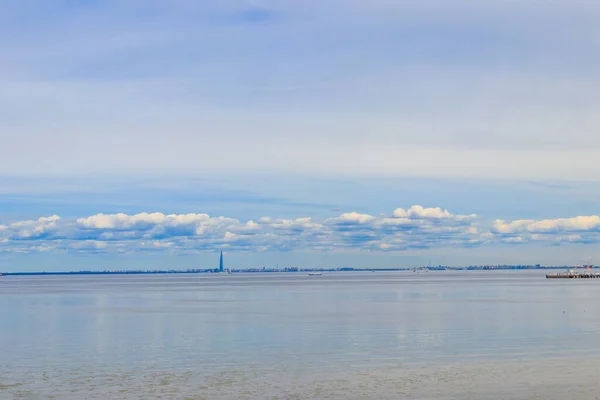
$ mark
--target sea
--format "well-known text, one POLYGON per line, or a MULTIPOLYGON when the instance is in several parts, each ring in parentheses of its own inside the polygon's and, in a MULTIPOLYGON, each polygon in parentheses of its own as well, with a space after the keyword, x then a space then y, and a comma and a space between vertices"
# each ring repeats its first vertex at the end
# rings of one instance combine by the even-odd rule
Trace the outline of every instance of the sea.
POLYGON ((315 277, 302 272, 272 273, 39 276, 0 276, 0 399, 421 399, 600 399, 600 280, 546 280, 544 270, 528 271, 327 272, 315 277))

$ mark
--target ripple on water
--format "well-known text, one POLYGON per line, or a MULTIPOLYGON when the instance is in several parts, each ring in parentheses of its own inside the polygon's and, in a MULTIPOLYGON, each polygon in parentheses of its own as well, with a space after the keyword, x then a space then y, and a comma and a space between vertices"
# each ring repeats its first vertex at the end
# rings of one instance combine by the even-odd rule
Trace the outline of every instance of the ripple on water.
POLYGON ((250 368, 236 368, 212 374, 201 376, 195 371, 162 372, 155 367, 143 370, 117 371, 101 370, 72 370, 46 371, 38 376, 28 376, 26 382, 0 383, 0 399, 74 399, 89 398, 126 400, 143 398, 150 399, 290 399, 362 399, 366 398, 389 399, 445 399, 486 400, 510 398, 538 398, 546 400, 572 398, 594 399, 599 388, 594 382, 600 370, 598 359, 593 357, 574 359, 570 357, 524 362, 468 363, 453 365, 424 366, 418 367, 380 368, 323 374, 314 374, 309 370, 283 372, 250 368))

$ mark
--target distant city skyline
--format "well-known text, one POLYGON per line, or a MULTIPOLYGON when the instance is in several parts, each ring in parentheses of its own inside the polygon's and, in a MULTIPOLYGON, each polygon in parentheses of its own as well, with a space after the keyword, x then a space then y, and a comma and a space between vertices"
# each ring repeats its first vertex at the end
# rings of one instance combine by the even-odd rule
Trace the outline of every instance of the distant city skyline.
POLYGON ((244 268, 281 265, 360 267, 410 267, 431 263, 450 265, 521 264, 572 265, 600 259, 600 171, 597 158, 600 150, 600 76, 595 38, 600 35, 600 5, 592 2, 508 3, 500 0, 408 1, 247 2, 242 0, 189 2, 57 2, 27 0, 0 4, 0 42, 3 46, 0 107, 0 271, 137 269, 215 267, 215 254, 223 250, 230 268, 244 268))

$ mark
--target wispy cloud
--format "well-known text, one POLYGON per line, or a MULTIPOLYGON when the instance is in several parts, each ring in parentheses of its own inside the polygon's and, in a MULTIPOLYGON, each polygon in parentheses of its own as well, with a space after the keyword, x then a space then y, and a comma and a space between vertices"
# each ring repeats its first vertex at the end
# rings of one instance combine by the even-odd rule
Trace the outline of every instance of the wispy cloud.
POLYGON ((266 8, 254 7, 246 8, 232 14, 231 13, 231 18, 232 22, 244 23, 249 24, 262 24, 274 21, 277 19, 278 13, 274 10, 266 8))
POLYGON ((79 171, 269 170, 350 173, 553 178, 598 178, 592 154, 600 148, 598 110, 600 106, 597 51, 599 7, 591 2, 559 2, 390 1, 262 2, 250 7, 247 2, 187 1, 74 2, 62 3, 29 0, 0 3, 1 68, 0 119, 0 169, 68 173, 76 164, 79 171), (203 149, 223 149, 224 155, 203 149))

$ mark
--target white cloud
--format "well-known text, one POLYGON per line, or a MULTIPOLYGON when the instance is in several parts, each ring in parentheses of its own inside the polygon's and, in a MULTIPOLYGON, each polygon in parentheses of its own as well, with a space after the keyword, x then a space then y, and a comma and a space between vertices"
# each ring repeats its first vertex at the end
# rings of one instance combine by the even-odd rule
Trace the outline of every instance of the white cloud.
POLYGON ((600 231, 600 217, 595 215, 591 216, 579 216, 571 218, 564 218, 540 220, 517 220, 510 222, 499 220, 494 221, 492 225, 492 231, 499 234, 532 233, 530 234, 543 233, 556 233, 579 232, 596 232, 600 231))
POLYGON ((0 227, 0 234, 12 239, 36 239, 44 237, 57 229, 57 224, 60 219, 61 218, 56 215, 48 217, 42 217, 36 220, 27 220, 15 222, 0 227))
POLYGON ((398 208, 392 216, 376 216, 354 212, 344 213, 337 217, 317 221, 310 217, 291 219, 264 217, 257 220, 241 221, 235 218, 213 217, 206 214, 164 214, 159 212, 133 214, 98 214, 75 219, 61 219, 56 216, 30 221, 16 222, 0 229, 4 250, 13 248, 23 250, 23 244, 18 242, 28 242, 32 248, 41 242, 56 249, 96 252, 111 251, 146 251, 151 250, 194 251, 221 248, 245 251, 292 250, 339 250, 343 249, 382 250, 399 250, 437 246, 482 243, 486 240, 474 225, 473 216, 454 215, 445 210, 415 206, 401 213, 398 208))
POLYGON ((495 220, 491 226, 491 231, 501 242, 512 243, 539 242, 556 245, 563 243, 595 243, 600 242, 600 217, 594 215, 590 216, 580 216, 569 218, 564 218, 537 220, 517 220, 513 221, 495 220))
POLYGON ((209 216, 205 214, 188 214, 180 215, 174 214, 166 215, 162 213, 154 212, 156 213, 142 213, 131 216, 123 213, 115 214, 98 214, 85 218, 80 218, 76 221, 82 228, 97 229, 110 229, 117 230, 140 229, 157 225, 173 226, 190 225, 200 224, 210 220, 209 216))
POLYGON ((100 251, 104 250, 109 246, 106 242, 95 240, 84 240, 82 241, 74 241, 69 243, 68 247, 72 249, 84 251, 100 251))
POLYGON ((400 218, 405 217, 417 219, 461 219, 465 220, 476 217, 476 215, 465 216, 461 215, 456 216, 452 214, 447 210, 443 210, 439 207, 431 208, 425 208, 419 205, 415 205, 406 210, 400 208, 396 209, 393 213, 394 217, 400 218))
POLYGON ((0 225, 0 251, 26 252, 54 251, 102 253, 106 252, 125 253, 152 251, 165 251, 180 253, 222 249, 253 252, 298 250, 303 251, 399 251, 448 247, 466 248, 487 245, 502 245, 538 243, 552 246, 573 243, 600 243, 600 217, 594 215, 552 219, 493 220, 489 224, 474 214, 454 214, 447 210, 437 207, 428 208, 416 205, 406 209, 398 208, 389 215, 376 216, 364 213, 348 212, 335 217, 319 220, 309 217, 290 219, 266 217, 244 221, 223 216, 215 217, 203 213, 167 214, 158 212, 133 214, 97 214, 80 218, 62 219, 56 215, 0 225))
POLYGON ((344 213, 338 217, 329 219, 329 223, 336 225, 359 224, 364 224, 374 220, 376 218, 367 214, 362 214, 354 212, 349 213, 344 213))

